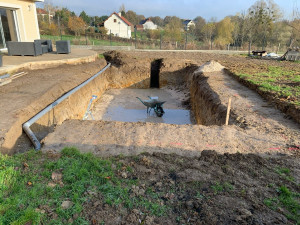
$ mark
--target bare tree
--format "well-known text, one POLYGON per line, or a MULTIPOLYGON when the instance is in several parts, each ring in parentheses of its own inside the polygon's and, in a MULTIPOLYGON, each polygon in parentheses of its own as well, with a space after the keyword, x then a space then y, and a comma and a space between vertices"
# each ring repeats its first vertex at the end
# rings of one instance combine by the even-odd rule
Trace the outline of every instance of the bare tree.
POLYGON ((125 6, 124 3, 120 6, 119 11, 120 13, 121 11, 121 15, 124 16, 125 16, 126 12, 125 6))
MULTIPOLYGON (((257 43, 261 45, 262 49, 263 50, 264 50, 268 43, 269 38, 272 34, 274 27, 274 22, 276 22, 282 17, 282 13, 281 10, 277 4, 272 0, 260 0, 256 2, 251 6, 248 11, 248 17, 252 20, 250 20, 252 28, 250 26, 250 30, 253 30, 255 34, 255 39, 257 43)), ((253 38, 252 36, 252 40, 253 42, 253 38)))
POLYGON ((58 8, 57 6, 54 6, 52 0, 45 0, 44 3, 44 10, 48 12, 48 16, 49 24, 52 22, 51 19, 51 15, 55 15, 54 14, 58 8))
POLYGON ((296 3, 295 1, 293 12, 293 16, 292 21, 288 22, 287 25, 288 25, 292 28, 292 32, 291 35, 289 48, 292 48, 298 42, 299 46, 300 44, 300 13, 296 3))

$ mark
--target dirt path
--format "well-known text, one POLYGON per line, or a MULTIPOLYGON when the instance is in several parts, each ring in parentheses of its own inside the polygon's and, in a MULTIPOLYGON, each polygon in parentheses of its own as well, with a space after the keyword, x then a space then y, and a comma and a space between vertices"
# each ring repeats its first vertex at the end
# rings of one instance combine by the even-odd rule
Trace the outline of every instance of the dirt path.
POLYGON ((271 104, 270 104, 259 96, 256 92, 242 85, 225 73, 210 73, 203 75, 208 77, 207 83, 215 92, 219 97, 222 104, 227 105, 229 98, 232 98, 231 109, 236 118, 236 122, 238 126, 248 130, 256 131, 260 133, 276 135, 278 139, 276 140, 285 140, 291 145, 300 145, 300 125, 288 118, 271 104))

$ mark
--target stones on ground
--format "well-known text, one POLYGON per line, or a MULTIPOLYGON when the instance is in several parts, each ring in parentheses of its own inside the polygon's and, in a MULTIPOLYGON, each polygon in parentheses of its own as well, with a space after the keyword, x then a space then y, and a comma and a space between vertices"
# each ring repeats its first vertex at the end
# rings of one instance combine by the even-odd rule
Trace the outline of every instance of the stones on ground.
POLYGON ((143 196, 145 194, 145 190, 142 188, 138 186, 134 185, 133 185, 131 190, 132 192, 132 197, 137 196, 143 196))
POLYGON ((142 161, 146 166, 150 166, 151 162, 150 158, 149 160, 145 155, 142 159, 142 161))
POLYGON ((53 182, 49 182, 47 186, 53 188, 57 185, 57 184, 53 182))
POLYGON ((61 172, 53 172, 51 176, 52 181, 48 183, 49 188, 50 187, 54 187, 58 184, 61 186, 59 187, 63 187, 64 185, 62 181, 62 178, 63 176, 61 172))
POLYGON ((51 176, 51 177, 53 181, 58 183, 59 182, 62 180, 62 174, 59 172, 53 172, 51 176))
POLYGON ((122 172, 121 174, 122 178, 126 179, 128 176, 126 172, 122 172))
POLYGON ((71 201, 67 200, 68 201, 63 201, 61 205, 62 209, 67 209, 71 207, 72 207, 73 203, 71 201))

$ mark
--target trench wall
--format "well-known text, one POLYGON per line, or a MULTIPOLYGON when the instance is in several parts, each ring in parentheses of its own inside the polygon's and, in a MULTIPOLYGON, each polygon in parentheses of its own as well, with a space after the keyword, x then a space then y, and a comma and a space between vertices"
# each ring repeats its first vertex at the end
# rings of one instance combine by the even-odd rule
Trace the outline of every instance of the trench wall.
MULTIPOLYGON (((66 120, 71 119, 82 119, 87 108, 91 97, 95 95, 99 98, 106 90, 114 88, 150 88, 150 75, 151 69, 150 65, 153 60, 149 59, 142 63, 133 62, 122 65, 113 65, 87 85, 79 90, 61 103, 30 127, 37 136, 39 140, 43 139, 48 133, 52 131, 56 125, 59 125, 66 120)), ((194 65, 190 62, 175 62, 171 60, 163 60, 161 66, 159 79, 160 87, 168 85, 180 85, 185 87, 190 95, 190 102, 197 124, 208 125, 223 125, 225 121, 226 111, 226 107, 220 103, 218 96, 210 87, 207 82, 207 78, 202 74, 196 74, 194 73, 198 66, 194 65)), ((19 133, 8 135, 8 148, 3 153, 13 154, 13 147, 17 140, 21 135, 23 122, 17 123, 18 129, 14 129, 19 133)), ((40 110, 35 110, 37 114, 40 110)))
MULTIPOLYGON (((88 106, 91 96, 95 95, 99 98, 106 90, 114 88, 150 88, 150 63, 147 68, 142 69, 142 68, 131 67, 130 65, 119 67, 112 66, 106 71, 94 80, 68 98, 39 120, 32 126, 32 130, 36 133, 39 139, 43 138, 50 132, 51 132, 55 125, 59 125, 64 121, 68 119, 82 119, 83 116, 88 106)), ((197 124, 209 126, 212 125, 224 125, 226 116, 227 107, 221 103, 219 97, 211 88, 207 81, 208 77, 201 73, 195 74, 195 72, 198 66, 188 63, 184 63, 175 66, 171 63, 165 60, 162 65, 159 78, 161 87, 168 85, 176 86, 177 85, 185 85, 185 87, 189 89, 190 97, 190 105, 194 115, 197 124)))
MULTIPOLYGON (((225 124, 227 108, 227 105, 222 104, 218 94, 214 91, 208 83, 209 75, 204 74, 200 72, 196 72, 199 66, 189 62, 186 62, 180 69, 176 68, 175 70, 173 64, 168 62, 164 62, 163 66, 160 73, 160 82, 162 87, 166 85, 184 85, 189 91, 190 98, 189 103, 197 124, 202 125, 208 126, 215 125, 221 126, 225 124)), ((231 111, 230 117, 229 124, 235 124, 235 116, 231 111)))
MULTIPOLYGON (((225 124, 227 110, 227 106, 222 104, 218 94, 215 92, 207 82, 209 78, 202 73, 194 73, 188 78, 187 82, 189 85, 191 98, 190 102, 197 124, 207 125, 205 126, 217 125, 221 126, 225 124)), ((230 124, 234 123, 234 120, 231 115, 230 124)))
POLYGON ((92 95, 96 95, 97 99, 93 101, 93 105, 106 90, 114 88, 126 88, 130 87, 136 83, 142 82, 150 77, 150 72, 143 71, 139 70, 132 69, 126 68, 119 68, 112 66, 88 84, 73 94, 68 98, 58 105, 35 123, 31 127, 32 131, 37 135, 38 139, 43 139, 48 133, 52 131, 55 125, 59 125, 66 120, 71 119, 82 119, 86 111, 92 95))

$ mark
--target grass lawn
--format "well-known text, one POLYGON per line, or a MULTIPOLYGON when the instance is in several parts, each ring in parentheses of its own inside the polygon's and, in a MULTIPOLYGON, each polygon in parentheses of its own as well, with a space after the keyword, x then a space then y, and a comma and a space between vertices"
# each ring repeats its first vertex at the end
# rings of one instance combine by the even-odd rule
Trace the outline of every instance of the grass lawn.
POLYGON ((278 98, 284 101, 288 101, 293 104, 300 106, 300 72, 296 66, 298 63, 294 61, 295 69, 292 67, 287 68, 278 66, 268 66, 266 71, 245 73, 246 72, 236 73, 239 77, 248 81, 258 86, 259 90, 270 92, 278 98))
MULTIPOLYGON (((112 41, 111 44, 109 40, 104 40, 94 39, 88 38, 88 45, 93 45, 108 46, 112 45, 113 46, 129 46, 132 44, 128 43, 127 43, 112 41)), ((80 45, 86 45, 86 40, 84 36, 78 37, 71 35, 63 35, 62 38, 62 40, 70 40, 71 42, 71 44, 80 45)), ((51 40, 55 42, 56 41, 61 40, 61 37, 59 36, 47 35, 41 35, 41 38, 51 40)))

